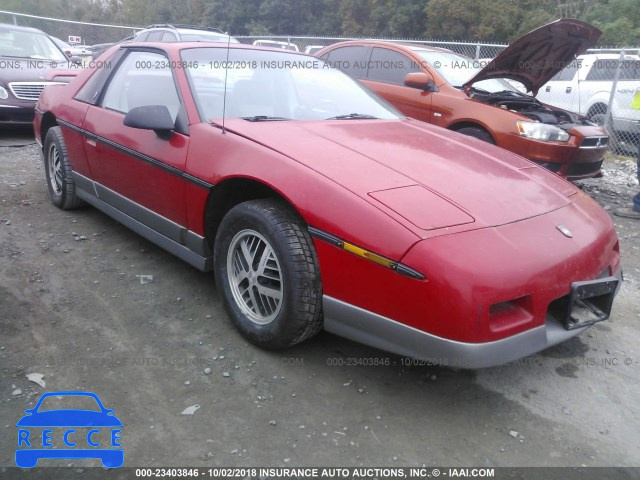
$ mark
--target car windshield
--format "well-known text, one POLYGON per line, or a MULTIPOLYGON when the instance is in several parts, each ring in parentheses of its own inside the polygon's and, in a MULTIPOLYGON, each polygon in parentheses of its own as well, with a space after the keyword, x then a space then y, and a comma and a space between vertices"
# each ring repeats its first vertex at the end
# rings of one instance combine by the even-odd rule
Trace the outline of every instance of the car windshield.
POLYGON ((226 118, 242 118, 252 121, 285 120, 320 120, 335 119, 355 121, 365 119, 400 119, 402 115, 380 98, 340 71, 331 67, 321 59, 291 53, 248 49, 233 49, 206 47, 185 49, 181 52, 192 90, 202 116, 205 120, 222 119, 224 104, 226 118))
POLYGON ((10 29, 0 29, 0 56, 9 57, 39 59, 53 60, 62 62, 66 61, 66 57, 62 51, 58 48, 50 38, 43 34, 35 32, 14 30, 10 29))
MULTIPOLYGON (((441 77, 454 87, 460 88, 489 62, 485 60, 481 61, 472 59, 468 57, 449 52, 432 51, 415 49, 414 52, 427 62, 434 69, 439 73, 441 77)), ((473 83, 475 87, 493 93, 503 91, 518 91, 505 80, 499 79, 488 79, 473 83)))

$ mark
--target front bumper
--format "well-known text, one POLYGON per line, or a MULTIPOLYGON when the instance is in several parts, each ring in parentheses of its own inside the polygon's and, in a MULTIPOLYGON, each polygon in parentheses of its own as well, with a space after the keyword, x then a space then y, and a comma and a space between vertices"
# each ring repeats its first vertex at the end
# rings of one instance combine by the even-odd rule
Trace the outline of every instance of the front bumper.
MULTIPOLYGON (((377 348, 400 355, 418 359, 445 366, 469 369, 485 368, 505 364, 536 353, 562 342, 588 329, 589 327, 566 329, 560 321, 551 315, 547 315, 545 324, 499 340, 479 343, 460 342, 431 334, 325 295, 323 299, 324 327, 328 332, 377 348)), ((620 269, 616 275, 620 282, 623 276, 620 269)))
POLYGON ((25 125, 30 124, 33 122, 35 114, 35 101, 17 101, 11 102, 7 100, 5 101, 0 101, 0 124, 9 125, 25 125))
POLYGON ((608 148, 608 134, 602 127, 591 126, 587 127, 580 127, 579 133, 570 129, 571 137, 568 142, 544 142, 534 140, 514 134, 505 138, 502 145, 499 141, 498 145, 521 155, 539 165, 572 180, 597 176, 600 171, 603 160, 608 148), (607 139, 597 143, 593 144, 595 139, 607 139))

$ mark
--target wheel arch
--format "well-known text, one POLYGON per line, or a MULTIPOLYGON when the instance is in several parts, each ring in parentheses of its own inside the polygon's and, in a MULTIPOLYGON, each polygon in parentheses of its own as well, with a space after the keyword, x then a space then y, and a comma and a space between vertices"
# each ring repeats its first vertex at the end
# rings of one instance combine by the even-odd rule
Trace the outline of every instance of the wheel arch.
POLYGON ((591 118, 593 116, 597 114, 606 114, 606 112, 608 107, 607 103, 603 102, 604 101, 597 100, 590 106, 586 114, 587 118, 591 118))
POLYGON ((480 123, 475 122, 471 121, 461 121, 451 125, 446 128, 453 131, 457 131, 463 128, 477 128, 482 130, 486 132, 493 140, 497 144, 495 136, 492 133, 487 127, 480 123))
POLYGON ((207 199, 205 210, 205 216, 204 220, 205 234, 210 247, 213 250, 219 226, 227 212, 237 205, 247 201, 268 198, 277 199, 285 203, 304 220, 299 211, 294 207, 293 203, 273 187, 265 183, 255 179, 247 177, 232 177, 224 180, 213 187, 207 199))
POLYGON ((53 127, 58 126, 57 118, 50 112, 45 112, 41 121, 40 130, 40 138, 43 145, 44 145, 44 141, 47 133, 49 129, 53 127))

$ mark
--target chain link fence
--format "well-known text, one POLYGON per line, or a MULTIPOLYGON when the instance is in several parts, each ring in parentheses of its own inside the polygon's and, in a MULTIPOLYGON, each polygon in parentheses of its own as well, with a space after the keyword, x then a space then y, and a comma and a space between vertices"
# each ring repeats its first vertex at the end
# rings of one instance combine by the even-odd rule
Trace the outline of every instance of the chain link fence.
POLYGON ((139 27, 112 25, 106 25, 94 23, 80 22, 22 14, 0 10, 0 23, 11 24, 39 29, 51 36, 59 39, 67 43, 85 46, 108 43, 115 43, 132 36, 141 29, 139 27))
POLYGON ((635 48, 627 49, 591 49, 571 63, 542 88, 536 97, 545 103, 584 115, 596 123, 604 125, 610 134, 610 151, 624 155, 635 156, 640 142, 640 49, 635 48))
MULTIPOLYGON (((415 39, 407 38, 366 38, 369 40, 377 40, 419 44, 448 49, 460 54, 476 59, 493 58, 508 45, 504 44, 481 43, 469 42, 459 42, 415 39)), ((266 45, 272 42, 277 42, 281 45, 287 45, 293 50, 309 53, 316 53, 312 50, 308 52, 315 47, 324 47, 339 42, 353 40, 363 40, 363 38, 349 37, 322 37, 300 36, 234 36, 243 43, 262 43, 266 45)))
MULTIPOLYGON (((610 133, 610 144, 612 152, 624 155, 635 155, 640 141, 640 47, 620 49, 591 49, 559 73, 538 92, 537 98, 544 103, 584 115, 595 122, 604 125, 610 133)), ((66 42, 73 40, 82 45, 88 46, 105 43, 115 43, 133 35, 143 27, 98 24, 72 21, 14 13, 0 10, 0 23, 7 23, 37 28, 66 42)), ((285 36, 235 36, 242 43, 259 43, 313 54, 322 47, 338 42, 357 39, 352 37, 285 36)), ((490 60, 500 53, 507 45, 490 43, 456 42, 431 40, 378 38, 377 40, 401 41, 448 49, 477 60, 490 60)))

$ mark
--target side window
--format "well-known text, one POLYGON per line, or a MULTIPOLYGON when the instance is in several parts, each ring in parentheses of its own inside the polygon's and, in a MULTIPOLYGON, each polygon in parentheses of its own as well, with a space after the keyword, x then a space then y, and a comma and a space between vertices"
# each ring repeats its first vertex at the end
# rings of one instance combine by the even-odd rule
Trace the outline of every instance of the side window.
POLYGON ((162 37, 165 32, 161 30, 157 31, 154 31, 150 32, 147 41, 152 42, 157 41, 161 41, 162 37))
POLYGON ((578 63, 574 60, 566 67, 553 77, 550 81, 569 81, 574 78, 575 74, 578 70, 578 63))
POLYGON ((150 105, 166 105, 175 122, 180 106, 180 100, 176 88, 173 76, 166 57, 158 53, 133 51, 121 63, 107 87, 101 107, 125 113, 136 107, 150 105))
POLYGON ((420 71, 417 65, 408 57, 398 52, 384 48, 374 48, 369 62, 368 63, 369 68, 367 78, 369 80, 399 85, 404 85, 404 80, 407 74, 420 71))
POLYGON ((618 63, 618 59, 597 59, 593 64, 585 79, 587 81, 613 81, 617 67, 618 63))
POLYGON ((333 67, 341 70, 353 78, 364 78, 366 74, 366 60, 367 47, 363 46, 346 46, 331 51, 324 57, 333 67))
POLYGON ((150 32, 148 30, 147 32, 143 32, 138 35, 135 37, 135 41, 146 42, 150 32))

